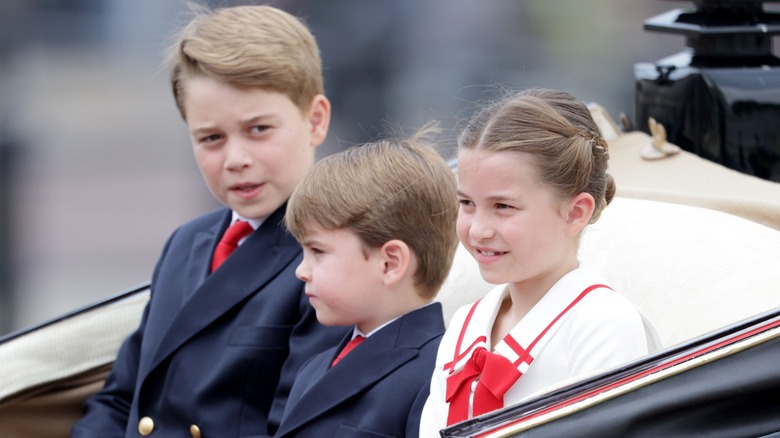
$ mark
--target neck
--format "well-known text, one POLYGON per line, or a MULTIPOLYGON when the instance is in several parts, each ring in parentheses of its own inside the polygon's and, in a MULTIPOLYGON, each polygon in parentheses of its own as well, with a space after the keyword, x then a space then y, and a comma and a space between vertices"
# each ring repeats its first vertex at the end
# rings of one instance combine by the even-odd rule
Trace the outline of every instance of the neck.
POLYGON ((508 313, 514 316, 518 321, 528 313, 561 278, 579 266, 578 260, 576 258, 571 261, 558 267, 553 271, 537 277, 514 283, 508 285, 510 305, 508 313))

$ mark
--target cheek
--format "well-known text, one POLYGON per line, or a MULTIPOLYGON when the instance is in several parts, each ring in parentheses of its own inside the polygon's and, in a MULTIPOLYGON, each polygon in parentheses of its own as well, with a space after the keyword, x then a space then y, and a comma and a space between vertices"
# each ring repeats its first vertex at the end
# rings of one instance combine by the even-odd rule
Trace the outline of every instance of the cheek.
POLYGON ((223 161, 222 156, 218 153, 214 151, 209 152, 195 149, 195 156, 196 162, 200 169, 205 173, 212 173, 217 172, 221 170, 223 161))
POLYGON ((313 165, 315 160, 315 154, 308 148, 297 148, 291 149, 278 150, 274 156, 265 157, 263 162, 267 163, 272 161, 277 164, 274 166, 265 166, 269 173, 278 170, 279 177, 283 177, 295 184, 304 177, 313 165))
POLYGON ((464 243, 467 241, 468 233, 469 233, 470 223, 465 216, 459 213, 457 218, 456 225, 456 232, 459 239, 464 243))

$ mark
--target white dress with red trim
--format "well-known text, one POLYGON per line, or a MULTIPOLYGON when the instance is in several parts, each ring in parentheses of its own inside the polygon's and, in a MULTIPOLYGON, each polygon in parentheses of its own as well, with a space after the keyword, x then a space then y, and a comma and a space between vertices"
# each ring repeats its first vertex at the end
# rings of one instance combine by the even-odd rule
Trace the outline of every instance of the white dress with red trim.
POLYGON ((431 392, 424 408, 421 423, 421 437, 439 437, 438 431, 449 425, 517 402, 575 379, 606 370, 648 354, 648 340, 642 315, 627 298, 612 290, 605 279, 595 272, 585 268, 578 268, 561 278, 511 331, 490 351, 492 326, 502 302, 508 294, 506 285, 497 286, 478 302, 462 307, 455 313, 441 342, 431 383, 431 392))

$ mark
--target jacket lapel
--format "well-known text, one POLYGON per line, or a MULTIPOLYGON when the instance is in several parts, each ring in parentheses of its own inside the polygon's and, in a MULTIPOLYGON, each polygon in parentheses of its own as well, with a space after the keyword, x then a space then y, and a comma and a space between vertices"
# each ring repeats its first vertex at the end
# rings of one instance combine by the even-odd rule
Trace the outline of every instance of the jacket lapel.
MULTIPOLYGON (((300 248, 294 238, 283 230, 281 223, 285 210, 283 206, 269 217, 215 272, 207 276, 200 286, 194 285, 195 292, 185 301, 181 310, 175 317, 155 352, 147 372, 152 370, 183 344, 231 309, 245 301, 259 291, 283 269, 291 263, 300 252, 300 248)), ((200 278, 207 273, 216 234, 205 233, 195 239, 193 253, 189 266, 191 278, 200 278)))
MULTIPOLYGON (((310 377, 313 382, 284 420, 279 431, 280 436, 287 434, 316 417, 324 414, 377 382, 417 356, 421 347, 433 338, 442 334, 444 330, 440 303, 433 303, 400 318, 368 338, 339 362, 336 366, 330 368, 330 363, 336 354, 327 355, 310 377), (312 397, 307 394, 317 394, 312 397)), ((339 345, 345 345, 346 340, 339 345)))
POLYGON ((186 304, 199 289, 199 288, 209 276, 210 263, 215 248, 222 233, 228 226, 231 218, 230 210, 228 210, 225 218, 217 223, 208 230, 199 232, 195 235, 185 274, 182 279, 185 283, 181 297, 182 307, 186 304))

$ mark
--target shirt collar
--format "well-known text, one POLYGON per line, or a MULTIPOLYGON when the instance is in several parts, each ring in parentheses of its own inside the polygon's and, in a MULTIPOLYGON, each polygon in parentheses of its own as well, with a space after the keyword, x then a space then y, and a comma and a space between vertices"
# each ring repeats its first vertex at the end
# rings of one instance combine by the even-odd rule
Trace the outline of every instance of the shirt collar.
POLYGON ((248 219, 241 216, 236 211, 232 211, 232 216, 231 221, 229 225, 231 225, 237 221, 242 220, 248 222, 252 226, 253 230, 257 230, 259 228, 266 218, 256 219, 248 219))

